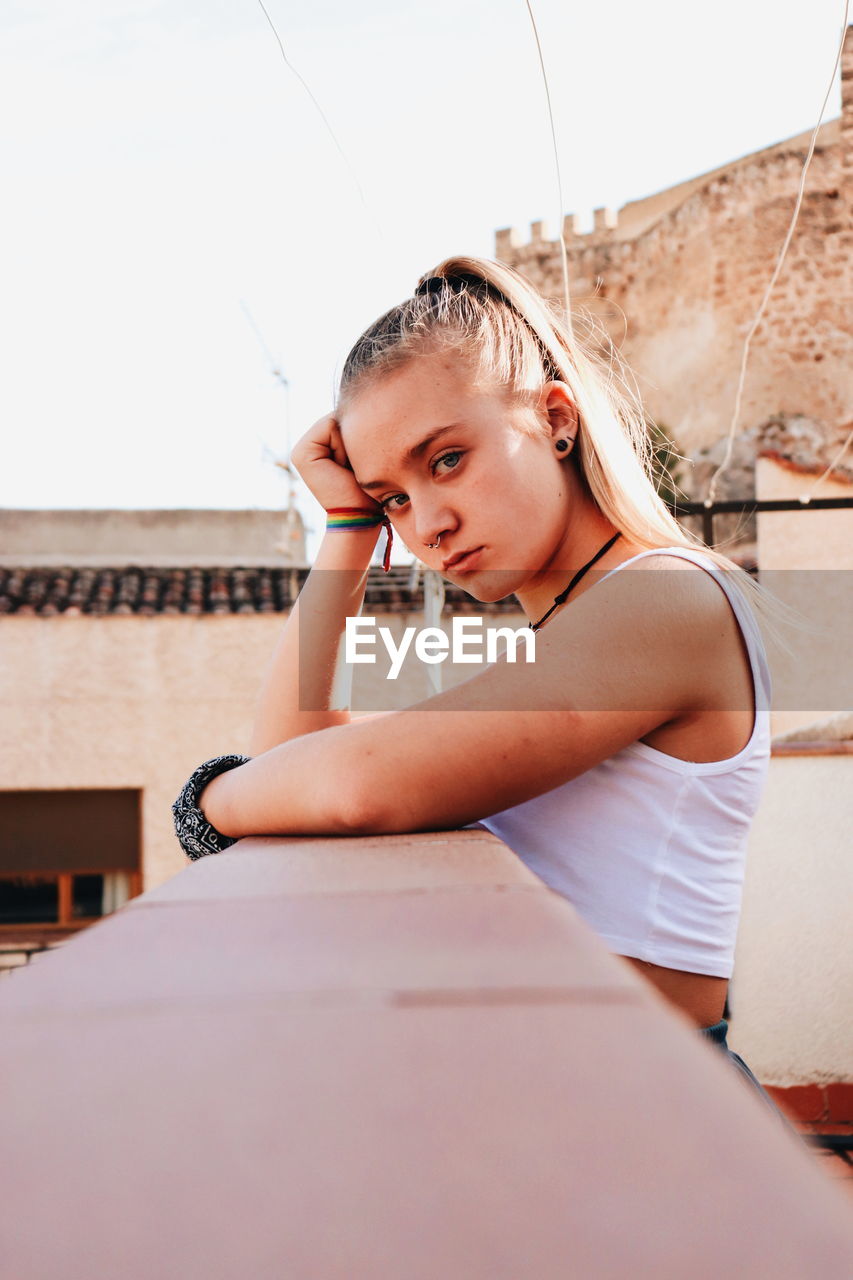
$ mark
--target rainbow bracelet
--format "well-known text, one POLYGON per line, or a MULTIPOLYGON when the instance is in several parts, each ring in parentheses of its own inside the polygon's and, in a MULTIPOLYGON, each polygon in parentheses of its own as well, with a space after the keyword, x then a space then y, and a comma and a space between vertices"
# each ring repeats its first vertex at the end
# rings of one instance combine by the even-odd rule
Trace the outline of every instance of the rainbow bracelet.
POLYGON ((381 525, 386 529, 387 538, 383 560, 383 569, 387 574, 390 570, 390 558, 393 534, 389 517, 374 509, 353 507, 327 509, 326 513, 327 519, 327 530, 356 530, 372 528, 381 525))

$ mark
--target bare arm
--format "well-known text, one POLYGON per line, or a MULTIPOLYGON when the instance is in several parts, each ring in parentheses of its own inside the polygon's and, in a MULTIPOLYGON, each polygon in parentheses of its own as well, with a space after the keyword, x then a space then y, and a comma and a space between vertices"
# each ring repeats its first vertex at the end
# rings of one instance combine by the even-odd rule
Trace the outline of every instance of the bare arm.
POLYGON ((719 589, 706 573, 625 573, 616 575, 582 596, 537 638, 536 662, 527 666, 499 661, 455 688, 382 719, 355 722, 283 744, 239 768, 214 778, 199 800, 204 815, 221 833, 237 838, 249 834, 335 834, 403 832, 457 827, 537 796, 588 770, 660 725, 702 704, 702 670, 712 669, 720 615, 719 589))
POLYGON ((251 756, 260 754, 285 741, 322 729, 350 723, 348 680, 342 654, 346 617, 358 615, 363 601, 371 555, 376 542, 376 529, 353 531, 327 533, 308 578, 287 621, 269 665, 261 688, 249 748, 251 756))
MULTIPOLYGON (((292 738, 349 723, 349 674, 343 661, 343 639, 347 617, 357 615, 363 602, 371 557, 381 527, 327 532, 307 580, 285 626, 263 681, 248 750, 255 757, 292 738)), ((379 505, 356 484, 334 417, 321 418, 297 444, 291 460, 324 509, 335 507, 359 507, 381 513, 379 505)))

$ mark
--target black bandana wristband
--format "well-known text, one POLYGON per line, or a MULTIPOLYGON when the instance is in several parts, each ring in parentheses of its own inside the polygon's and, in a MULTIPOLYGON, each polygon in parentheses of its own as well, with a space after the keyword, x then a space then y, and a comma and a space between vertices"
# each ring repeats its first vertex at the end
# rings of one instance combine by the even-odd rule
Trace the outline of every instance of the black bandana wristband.
POLYGON ((225 836, 209 823, 198 806, 198 799, 205 787, 214 777, 248 762, 252 757, 233 754, 214 758, 200 765, 190 776, 172 807, 177 838, 187 857, 192 860, 211 854, 222 852, 236 842, 236 838, 225 836))

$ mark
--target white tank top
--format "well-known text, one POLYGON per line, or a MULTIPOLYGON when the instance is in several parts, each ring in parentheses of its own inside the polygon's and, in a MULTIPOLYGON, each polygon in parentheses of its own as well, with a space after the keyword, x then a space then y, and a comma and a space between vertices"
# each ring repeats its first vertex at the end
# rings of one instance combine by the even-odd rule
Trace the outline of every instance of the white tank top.
POLYGON ((480 824, 502 839, 542 881, 567 898, 612 951, 667 967, 713 976, 731 977, 740 909, 748 832, 766 781, 770 751, 770 676, 761 635, 748 602, 730 573, 693 548, 671 547, 640 552, 600 579, 647 555, 673 554, 706 568, 725 591, 744 636, 752 671, 755 713, 750 741, 735 757, 700 764, 681 760, 637 741, 577 777, 544 794, 483 819, 480 824))

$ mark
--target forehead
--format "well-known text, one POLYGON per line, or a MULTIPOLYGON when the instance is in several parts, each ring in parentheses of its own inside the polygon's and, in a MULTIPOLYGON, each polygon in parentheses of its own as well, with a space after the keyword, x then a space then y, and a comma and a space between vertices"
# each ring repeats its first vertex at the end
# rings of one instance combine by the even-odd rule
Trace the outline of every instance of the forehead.
POLYGON ((491 401, 496 392, 479 382, 469 363, 453 351, 418 355, 399 368, 366 383, 340 411, 339 424, 346 451, 359 477, 366 476, 368 468, 382 459, 400 459, 406 451, 436 429, 451 423, 474 422, 483 413, 484 401, 491 401))

